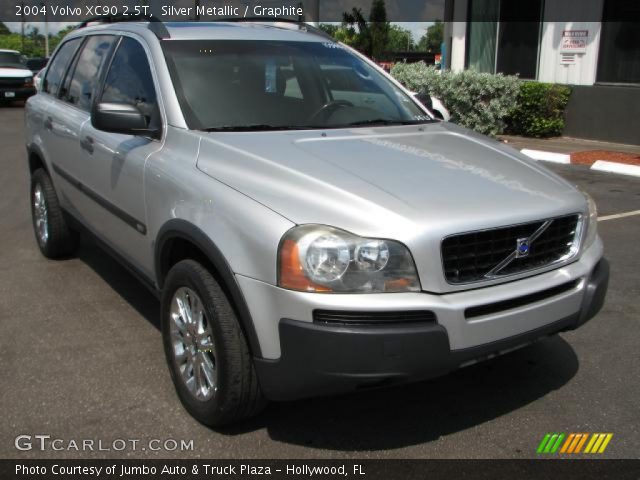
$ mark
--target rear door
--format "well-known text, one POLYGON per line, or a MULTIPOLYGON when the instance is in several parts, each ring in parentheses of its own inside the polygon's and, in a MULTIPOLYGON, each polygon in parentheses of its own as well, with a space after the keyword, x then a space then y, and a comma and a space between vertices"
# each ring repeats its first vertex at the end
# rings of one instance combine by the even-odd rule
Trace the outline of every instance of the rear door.
MULTIPOLYGON (((110 35, 97 35, 86 37, 65 77, 59 84, 55 95, 48 108, 44 127, 50 131, 47 142, 48 153, 57 182, 61 187, 64 206, 82 220, 87 220, 91 205, 81 187, 89 171, 84 160, 83 149, 88 148, 80 139, 81 128, 89 119, 91 102, 99 84, 98 75, 102 66, 108 59, 113 45, 117 37, 110 35)), ((45 80, 45 89, 49 87, 49 72, 45 80)))
MULTIPOLYGON (((42 83, 41 93, 37 95, 28 102, 30 107, 27 111, 27 122, 34 130, 35 135, 33 139, 41 149, 48 163, 55 164, 55 159, 62 155, 70 140, 71 135, 63 135, 63 118, 57 118, 54 131, 53 115, 61 116, 57 105, 59 93, 70 65, 78 49, 82 43, 83 38, 74 38, 63 43, 58 49, 48 68, 42 83), (38 134, 40 138, 36 138, 38 134)), ((62 201, 65 205, 67 184, 63 181, 58 181, 58 177, 55 171, 51 173, 62 201)))
MULTIPOLYGON (((104 238, 135 266, 149 274, 137 259, 146 258, 148 254, 148 240, 146 236, 146 215, 144 191, 145 164, 151 155, 162 147, 160 136, 128 135, 96 130, 89 121, 82 126, 81 141, 91 146, 83 152, 83 163, 86 169, 84 177, 86 188, 95 194, 103 209, 92 220, 104 238)), ((150 121, 150 128, 161 131, 162 123, 156 86, 153 77, 148 55, 142 43, 133 37, 123 36, 119 41, 107 70, 103 77, 103 85, 97 96, 96 103, 122 103, 136 106, 150 121)))

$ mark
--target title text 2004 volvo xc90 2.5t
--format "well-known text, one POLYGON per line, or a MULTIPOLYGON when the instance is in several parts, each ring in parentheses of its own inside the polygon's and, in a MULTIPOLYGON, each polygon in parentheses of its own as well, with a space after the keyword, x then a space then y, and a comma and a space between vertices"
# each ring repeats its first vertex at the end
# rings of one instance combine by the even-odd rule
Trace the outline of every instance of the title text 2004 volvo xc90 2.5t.
POLYGON ((583 324, 602 308, 609 270, 597 232, 594 201, 564 180, 505 145, 435 118, 408 91, 363 56, 303 24, 254 22, 174 23, 140 21, 83 25, 64 39, 47 67, 40 92, 28 101, 26 115, 33 223, 39 248, 49 259, 72 255, 81 229, 91 233, 161 298, 162 335, 170 372, 181 402, 197 420, 219 426, 257 413, 267 400, 286 400, 427 379, 583 324))

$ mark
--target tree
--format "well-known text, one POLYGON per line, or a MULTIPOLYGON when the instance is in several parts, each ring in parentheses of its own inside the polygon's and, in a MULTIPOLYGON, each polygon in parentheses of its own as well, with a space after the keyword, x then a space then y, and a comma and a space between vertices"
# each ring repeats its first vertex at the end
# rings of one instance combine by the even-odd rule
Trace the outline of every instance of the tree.
POLYGON ((418 48, 420 51, 424 51, 432 53, 441 53, 441 46, 444 36, 444 23, 437 19, 434 24, 428 27, 427 32, 421 38, 418 44, 418 48))
POLYGON ((359 50, 368 56, 371 56, 371 47, 369 27, 366 20, 363 15, 361 9, 357 8, 353 8, 351 12, 344 12, 343 15, 342 29, 345 31, 340 33, 344 39, 339 40, 359 50))
POLYGON ((380 59, 384 51, 387 50, 387 44, 389 37, 390 24, 387 20, 386 8, 384 0, 373 0, 369 18, 370 46, 370 56, 376 59, 380 59))
POLYGON ((66 27, 59 31, 56 35, 50 36, 50 53, 52 53, 57 46, 67 34, 76 29, 76 25, 72 25, 66 27))
MULTIPOLYGON (((28 31, 24 39, 24 43, 19 33, 15 33, 9 32, 5 34, 0 33, 0 49, 7 49, 16 50, 29 57, 43 57, 45 53, 44 48, 44 37, 36 27, 28 31)), ((50 52, 53 52, 53 50, 67 34, 75 28, 74 26, 68 26, 61 30, 56 35, 49 35, 50 52)), ((0 22, 0 29, 2 25, 0 22)))
POLYGON ((10 31, 3 22, 0 22, 0 35, 5 35, 10 33, 10 31))
POLYGON ((367 56, 379 59, 388 48, 390 24, 387 20, 386 8, 384 0, 373 0, 368 22, 365 18, 360 8, 352 8, 351 12, 344 12, 343 17, 342 28, 343 32, 338 31, 336 36, 341 35, 345 37, 347 41, 345 42, 364 53, 367 56))
POLYGON ((323 23, 319 25, 319 29, 323 31, 328 34, 334 38, 335 38, 337 33, 340 28, 338 25, 323 23))
POLYGON ((386 50, 391 52, 406 51, 411 51, 415 49, 415 45, 411 31, 397 25, 390 25, 387 46, 386 50))

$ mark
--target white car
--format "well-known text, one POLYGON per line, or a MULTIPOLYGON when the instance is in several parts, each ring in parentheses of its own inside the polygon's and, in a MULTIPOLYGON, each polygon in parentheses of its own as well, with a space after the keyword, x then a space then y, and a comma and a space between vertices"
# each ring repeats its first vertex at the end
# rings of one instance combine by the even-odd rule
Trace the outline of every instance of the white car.
POLYGON ((25 58, 18 51, 12 50, 0 50, 0 102, 9 102, 15 100, 23 100, 28 98, 36 93, 33 81, 33 74, 26 66, 25 58))
POLYGON ((422 94, 418 92, 412 92, 413 97, 424 106, 430 110, 436 117, 444 121, 450 121, 451 117, 449 112, 441 101, 441 100, 437 98, 427 94, 422 94))

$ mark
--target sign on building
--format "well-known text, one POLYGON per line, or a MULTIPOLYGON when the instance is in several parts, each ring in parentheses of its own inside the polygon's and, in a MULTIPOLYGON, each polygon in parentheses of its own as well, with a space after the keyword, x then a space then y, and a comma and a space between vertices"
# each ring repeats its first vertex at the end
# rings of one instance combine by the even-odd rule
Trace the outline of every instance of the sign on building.
POLYGON ((564 30, 562 33, 562 39, 560 49, 560 53, 586 53, 587 46, 588 42, 589 32, 588 30, 564 30))

